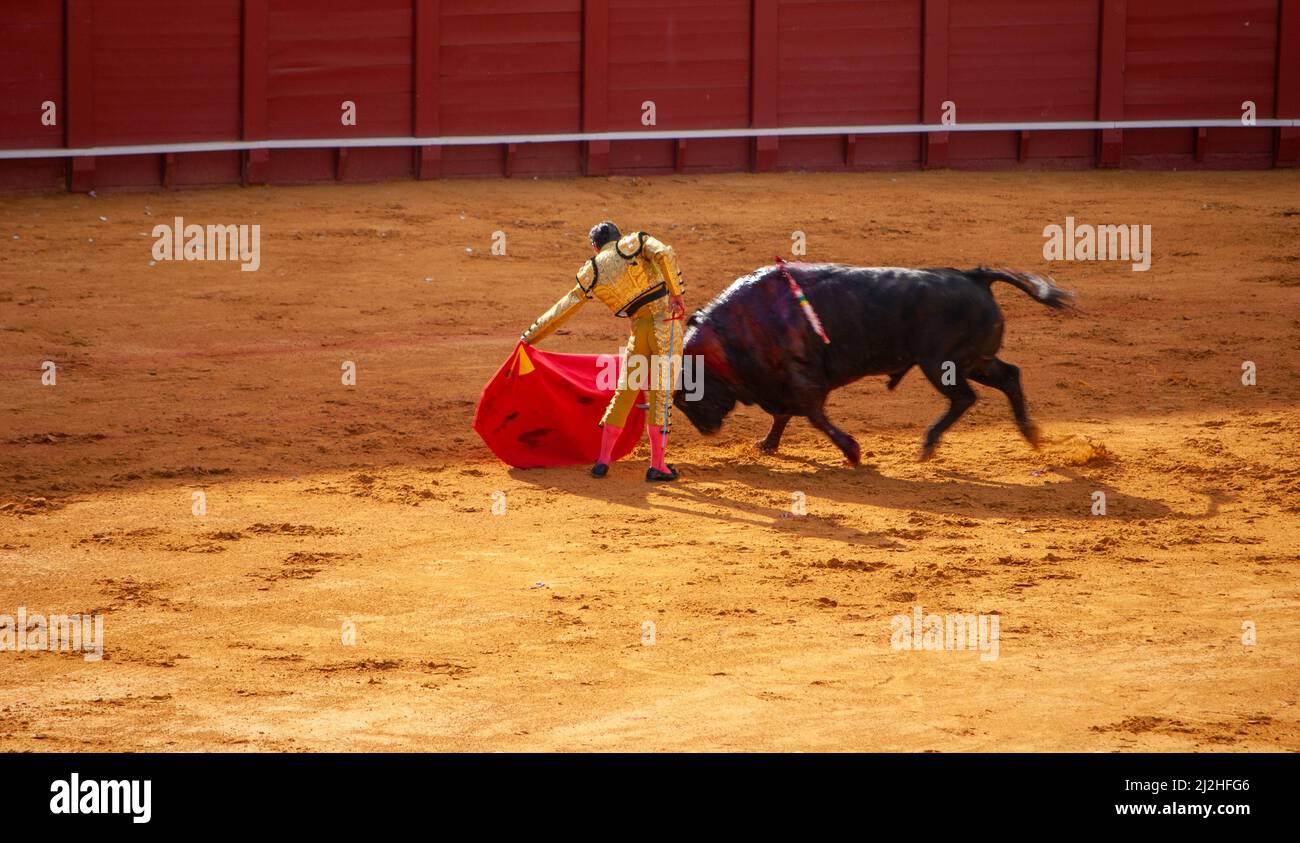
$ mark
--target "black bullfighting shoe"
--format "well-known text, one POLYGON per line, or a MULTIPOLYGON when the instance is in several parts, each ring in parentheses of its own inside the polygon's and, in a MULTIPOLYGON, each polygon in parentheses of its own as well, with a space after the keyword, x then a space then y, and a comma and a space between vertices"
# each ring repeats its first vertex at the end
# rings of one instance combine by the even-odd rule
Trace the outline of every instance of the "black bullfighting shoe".
POLYGON ((602 478, 607 475, 609 468, 609 464, 597 462, 593 466, 590 471, 592 476, 598 478, 602 478))
POLYGON ((653 467, 648 468, 646 474, 646 482, 670 482, 679 479, 679 474, 673 465, 668 464, 669 472, 663 472, 653 467))

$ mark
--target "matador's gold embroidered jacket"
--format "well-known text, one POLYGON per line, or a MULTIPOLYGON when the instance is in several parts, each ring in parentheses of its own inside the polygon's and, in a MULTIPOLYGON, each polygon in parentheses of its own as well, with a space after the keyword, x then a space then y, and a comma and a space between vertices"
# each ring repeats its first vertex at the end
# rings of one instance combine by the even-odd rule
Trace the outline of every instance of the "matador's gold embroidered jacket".
POLYGON ((618 316, 631 316, 643 305, 667 295, 684 295, 684 282, 672 247, 643 232, 633 232, 614 242, 608 243, 577 272, 575 286, 531 326, 520 338, 527 343, 536 343, 548 336, 590 299, 598 299, 618 316))

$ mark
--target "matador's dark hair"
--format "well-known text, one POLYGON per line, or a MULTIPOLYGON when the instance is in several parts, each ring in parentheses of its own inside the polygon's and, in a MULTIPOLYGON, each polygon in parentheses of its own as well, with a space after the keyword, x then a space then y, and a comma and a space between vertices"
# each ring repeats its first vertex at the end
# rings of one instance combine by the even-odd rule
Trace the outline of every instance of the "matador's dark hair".
POLYGON ((589 238, 592 245, 598 249, 610 242, 617 242, 621 237, 621 233, 614 222, 606 220, 597 224, 590 229, 589 238))

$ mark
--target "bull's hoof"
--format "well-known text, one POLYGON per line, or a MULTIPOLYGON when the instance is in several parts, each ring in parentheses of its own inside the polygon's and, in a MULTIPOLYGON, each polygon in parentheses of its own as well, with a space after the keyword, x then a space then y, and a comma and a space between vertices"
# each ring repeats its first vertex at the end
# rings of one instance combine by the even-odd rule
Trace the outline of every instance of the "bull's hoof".
POLYGON ((860 448, 856 442, 851 441, 847 444, 840 447, 850 466, 855 468, 860 465, 861 457, 861 453, 860 448))
POLYGON ((937 444, 924 444, 918 456, 918 461, 923 462, 929 461, 935 456, 937 449, 937 444))
POLYGON ((756 442, 755 446, 760 453, 771 455, 777 453, 779 447, 779 443, 769 443, 765 438, 756 442))
POLYGON ((1036 450, 1040 450, 1041 442, 1041 434, 1037 425, 1033 424, 1028 424, 1021 428, 1022 434, 1031 446, 1036 450))

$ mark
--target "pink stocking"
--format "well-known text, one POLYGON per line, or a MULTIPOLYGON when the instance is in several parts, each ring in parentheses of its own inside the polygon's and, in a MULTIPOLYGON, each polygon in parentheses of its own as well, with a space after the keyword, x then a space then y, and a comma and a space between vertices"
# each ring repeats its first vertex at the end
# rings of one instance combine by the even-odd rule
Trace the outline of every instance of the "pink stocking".
POLYGON ((668 474, 669 470, 665 461, 666 435, 661 428, 652 423, 647 423, 647 429, 651 450, 651 467, 668 474))
POLYGON ((607 424, 602 427, 602 436, 598 461, 599 462, 607 465, 611 463, 613 449, 622 431, 622 427, 617 427, 607 424))

